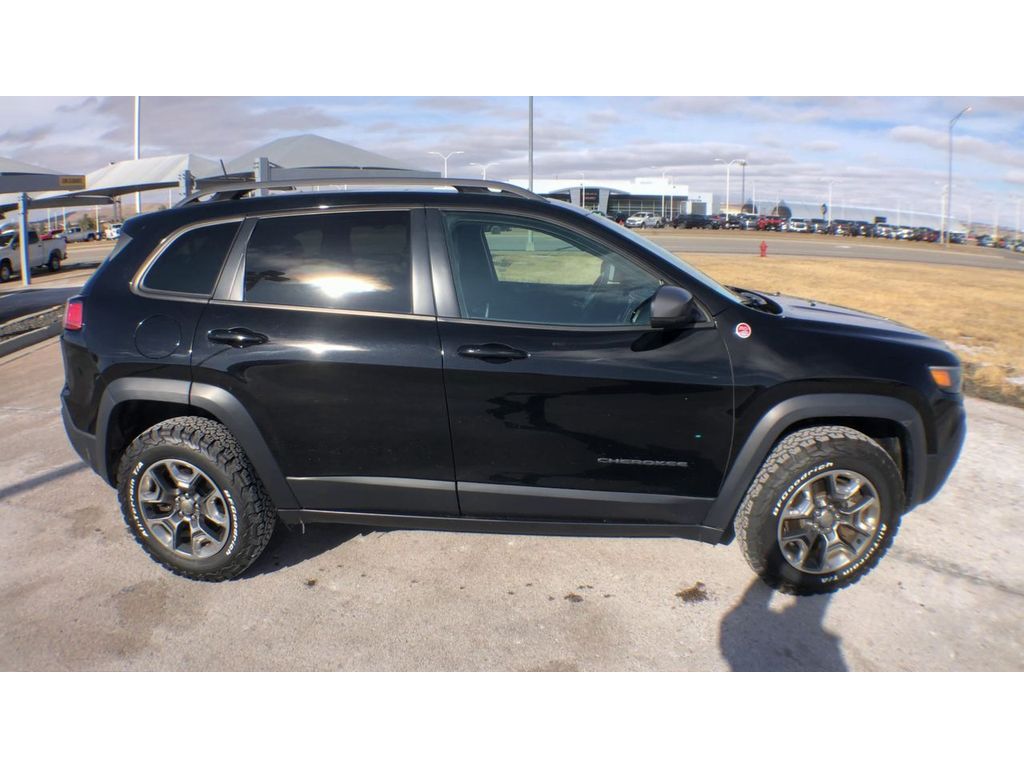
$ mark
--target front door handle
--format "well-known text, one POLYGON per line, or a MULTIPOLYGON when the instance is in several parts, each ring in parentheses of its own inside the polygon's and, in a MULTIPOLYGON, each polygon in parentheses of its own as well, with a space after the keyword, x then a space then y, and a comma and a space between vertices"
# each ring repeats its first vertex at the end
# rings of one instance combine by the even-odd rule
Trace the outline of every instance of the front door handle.
POLYGON ((269 340, 267 336, 261 333, 244 328, 237 327, 228 329, 213 329, 208 332, 207 336, 209 341, 213 343, 229 345, 236 348, 242 348, 265 343, 269 340))
POLYGON ((458 349, 458 354, 463 357, 478 358, 488 362, 499 363, 528 358, 530 353, 503 344, 489 343, 488 344, 463 346, 458 349))

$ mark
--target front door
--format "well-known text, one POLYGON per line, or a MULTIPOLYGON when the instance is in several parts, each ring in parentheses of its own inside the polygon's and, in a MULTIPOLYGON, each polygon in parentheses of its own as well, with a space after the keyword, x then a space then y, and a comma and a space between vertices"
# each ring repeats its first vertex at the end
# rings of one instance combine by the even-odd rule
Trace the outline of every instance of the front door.
POLYGON ((634 257, 562 224, 516 215, 452 211, 441 214, 459 316, 439 319, 460 509, 467 516, 692 524, 701 521, 721 482, 732 439, 732 378, 727 353, 710 316, 696 327, 681 331, 652 330, 649 323, 649 300, 664 280, 634 257))

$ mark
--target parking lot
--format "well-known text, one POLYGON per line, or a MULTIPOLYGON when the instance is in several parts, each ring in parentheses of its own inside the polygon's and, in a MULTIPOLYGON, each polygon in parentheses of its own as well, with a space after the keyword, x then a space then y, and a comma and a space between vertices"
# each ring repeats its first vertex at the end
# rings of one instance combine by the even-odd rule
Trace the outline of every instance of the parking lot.
MULTIPOLYGON (((1019 500, 1024 487, 1024 410, 968 398, 969 434, 961 459, 942 494, 906 518, 892 550, 861 583, 834 596, 797 599, 774 594, 754 579, 738 549, 678 540, 570 538, 359 530, 338 526, 308 526, 305 533, 280 529, 257 564, 236 582, 203 585, 172 576, 151 562, 131 538, 120 517, 114 492, 77 459, 63 432, 57 400, 63 377, 56 338, 0 359, 0 433, 6 437, 0 459, 0 600, 6 617, 0 629, 0 668, 7 670, 232 670, 236 669, 551 670, 1024 670, 1024 566, 1017 555, 1024 543, 1019 521, 1019 500)), ((38 278, 39 285, 80 285, 91 269, 84 267, 38 278)), ((97 263, 106 250, 75 247, 68 265, 97 263)))

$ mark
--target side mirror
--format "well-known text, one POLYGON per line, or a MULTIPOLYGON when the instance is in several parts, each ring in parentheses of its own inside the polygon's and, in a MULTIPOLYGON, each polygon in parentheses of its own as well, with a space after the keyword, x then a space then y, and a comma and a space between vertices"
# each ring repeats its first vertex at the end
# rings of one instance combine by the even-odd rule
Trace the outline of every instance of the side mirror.
POLYGON ((650 321, 652 328, 668 329, 685 327, 691 325, 699 319, 699 311, 691 293, 684 289, 676 286, 664 285, 658 289, 652 300, 650 321))

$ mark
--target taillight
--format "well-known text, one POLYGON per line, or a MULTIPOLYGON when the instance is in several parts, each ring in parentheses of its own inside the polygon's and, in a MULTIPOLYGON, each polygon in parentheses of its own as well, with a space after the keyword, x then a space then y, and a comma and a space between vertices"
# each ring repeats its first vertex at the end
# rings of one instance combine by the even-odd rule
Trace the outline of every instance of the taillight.
POLYGON ((75 298, 68 301, 66 305, 64 321, 64 327, 65 331, 77 331, 82 329, 84 324, 84 307, 83 300, 75 298))

